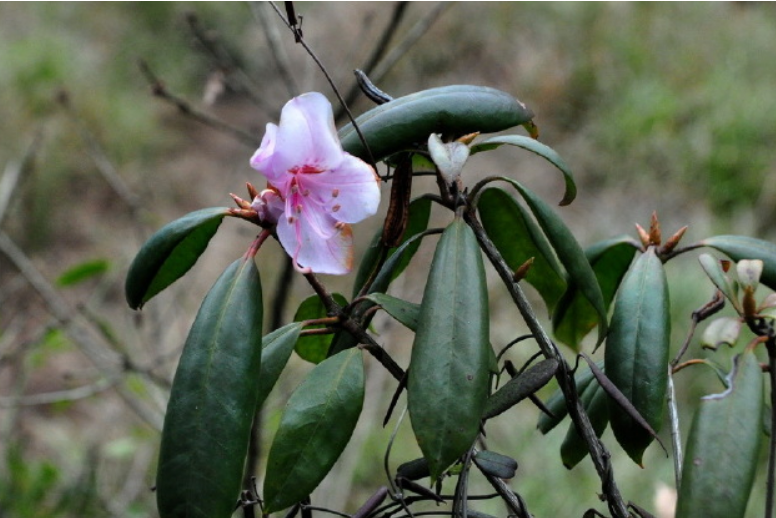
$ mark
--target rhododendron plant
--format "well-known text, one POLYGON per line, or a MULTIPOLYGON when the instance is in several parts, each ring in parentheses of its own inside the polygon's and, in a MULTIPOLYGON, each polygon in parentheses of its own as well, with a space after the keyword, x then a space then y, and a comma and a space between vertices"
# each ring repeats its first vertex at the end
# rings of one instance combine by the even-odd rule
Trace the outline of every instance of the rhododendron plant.
POLYGON ((331 105, 321 93, 311 92, 292 99, 283 108, 279 125, 267 124, 266 132, 260 147, 251 158, 251 166, 267 177, 268 188, 253 200, 253 207, 266 223, 277 224, 277 236, 299 270, 330 274, 346 274, 352 269, 353 255, 351 224, 356 223, 375 213, 380 202, 379 179, 370 165, 344 151, 336 133, 331 105))

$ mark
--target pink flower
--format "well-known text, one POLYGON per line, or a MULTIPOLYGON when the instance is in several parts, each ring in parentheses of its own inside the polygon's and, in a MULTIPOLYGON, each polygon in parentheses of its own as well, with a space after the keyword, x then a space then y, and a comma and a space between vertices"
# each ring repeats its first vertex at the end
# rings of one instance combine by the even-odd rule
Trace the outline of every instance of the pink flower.
POLYGON ((279 126, 269 123, 260 147, 251 158, 250 164, 267 178, 268 188, 253 200, 252 205, 262 220, 272 224, 277 223, 276 231, 281 244, 301 271, 331 274, 346 274, 352 269, 353 255, 351 224, 359 222, 377 211, 380 199, 379 179, 371 166, 344 151, 335 131, 331 104, 322 94, 313 92, 292 99, 283 107, 279 126))

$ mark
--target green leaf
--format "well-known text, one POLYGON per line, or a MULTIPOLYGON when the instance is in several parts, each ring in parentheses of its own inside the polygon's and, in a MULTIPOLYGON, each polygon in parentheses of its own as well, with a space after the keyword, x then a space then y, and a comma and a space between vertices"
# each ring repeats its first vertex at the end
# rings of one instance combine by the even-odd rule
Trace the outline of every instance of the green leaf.
MULTIPOLYGON (((587 248, 585 254, 592 267, 601 290, 607 312, 621 281, 631 263, 637 249, 632 239, 626 235, 599 242, 587 248)), ((553 316, 553 329, 555 337, 560 341, 579 351, 583 338, 598 324, 599 318, 598 314, 588 300, 581 294, 576 285, 572 284, 568 288, 558 303, 553 316)))
POLYGON ((546 239, 536 224, 526 211, 510 194, 499 188, 488 188, 481 193, 478 203, 478 209, 482 224, 489 237, 499 251, 510 268, 514 271, 533 256, 534 260, 524 279, 535 288, 542 297, 550 312, 554 310, 556 304, 566 288, 563 271, 546 239))
POLYGON ((727 255, 734 261, 737 262, 743 259, 758 259, 763 261, 763 269, 760 282, 772 289, 776 290, 776 244, 766 241, 749 237, 733 235, 721 235, 703 239, 699 244, 714 248, 727 255))
MULTIPOLYGON (((307 361, 317 364, 326 359, 330 345, 333 339, 334 334, 325 334, 321 335, 313 335, 303 336, 298 339, 295 350, 300 357, 307 361)), ((295 313, 294 320, 298 322, 306 320, 318 319, 327 317, 327 310, 322 300, 316 295, 312 295, 302 302, 295 313)), ((337 303, 342 306, 347 305, 347 300, 340 294, 335 293, 332 296, 337 303)), ((308 329, 324 328, 323 324, 322 325, 308 326, 308 329)))
POLYGON ((412 331, 416 331, 418 326, 418 319, 420 311, 420 305, 403 300, 386 294, 378 293, 372 293, 367 298, 379 305, 389 314, 395 319, 412 331))
POLYGON ((259 275, 253 258, 244 258, 236 261, 221 275, 203 301, 187 339, 174 379, 163 430, 157 476, 157 501, 161 518, 230 518, 239 493, 252 422, 256 407, 261 357, 262 311, 262 295, 259 275))
POLYGON ((217 230, 229 209, 220 207, 203 209, 189 214, 166 225, 149 238, 141 248, 130 266, 125 285, 126 300, 131 308, 139 309, 149 300, 184 275, 196 262, 217 230))
POLYGON ((571 232, 563 222, 543 200, 514 180, 502 176, 504 181, 512 184, 522 195, 554 249, 559 259, 569 275, 568 281, 570 285, 575 285, 592 306, 598 318, 598 336, 597 345, 602 342, 608 331, 607 312, 602 293, 594 272, 582 249, 571 232))
MULTIPOLYGON (((607 404, 607 397, 605 392, 598 383, 590 383, 580 395, 580 400, 590 420, 591 425, 597 437, 601 437, 609 422, 609 414, 607 404)), ((567 469, 572 469, 590 453, 587 444, 577 430, 573 421, 569 426, 566 436, 561 446, 560 451, 562 462, 567 469)))
MULTIPOLYGON (((374 108, 359 116, 356 121, 371 151, 373 158, 378 161, 398 152, 426 144, 429 135, 436 133, 461 136, 475 132, 488 133, 502 131, 529 121, 535 116, 525 105, 507 93, 487 87, 467 85, 451 85, 422 91, 398 98, 374 108)), ((348 123, 338 133, 345 151, 367 161, 369 156, 353 125, 348 123)))
POLYGON ((558 367, 558 360, 552 358, 543 360, 510 380, 487 399, 483 413, 483 419, 487 420, 504 412, 540 389, 552 379, 558 367))
POLYGON ((110 267, 110 262, 106 259, 97 259, 86 261, 69 268, 56 279, 56 284, 61 287, 71 286, 85 281, 93 277, 101 275, 108 271, 110 267))
POLYGON ((282 371, 285 367, 296 344, 303 326, 300 322, 293 322, 280 328, 265 336, 262 341, 261 366, 259 378, 257 409, 261 407, 274 386, 282 371))
POLYGON ((327 359, 316 366, 291 396, 281 418, 280 425, 272 444, 268 457, 266 478, 264 483, 265 513, 276 512, 299 502, 314 490, 330 470, 347 444, 353 432, 362 408, 364 395, 364 370, 360 349, 352 348, 327 359))
POLYGON ((489 378, 489 330, 488 303, 485 273, 479 247, 473 232, 460 218, 456 218, 446 229, 437 245, 423 297, 408 375, 408 402, 413 430, 424 457, 428 460, 432 478, 437 479, 447 467, 470 448, 479 431, 482 412, 487 395, 489 378))
POLYGON ((738 313, 742 313, 742 309, 738 297, 738 283, 729 277, 722 267, 719 260, 710 254, 701 254, 698 259, 704 271, 713 283, 725 296, 731 303, 734 308, 738 313))
MULTIPOLYGON (((647 251, 638 257, 624 278, 616 299, 609 336, 606 343, 605 358, 606 375, 654 430, 659 432, 662 424, 667 386, 667 371, 670 340, 670 321, 668 289, 663 265, 651 246, 647 251)), ((641 464, 642 454, 654 437, 610 399, 610 417, 615 437, 635 463, 641 464)))
POLYGON ((515 476, 518 465, 516 461, 510 457, 488 450, 481 450, 476 453, 473 458, 475 465, 484 473, 503 479, 510 479, 515 476))
POLYGON ((577 191, 571 170, 558 153, 548 146, 530 137, 519 135, 505 135, 488 138, 471 146, 471 154, 487 150, 494 149, 502 145, 510 145, 522 148, 532 152, 544 158, 561 171, 564 177, 565 187, 565 192, 563 198, 560 203, 561 206, 570 204, 575 199, 577 191))
POLYGON ((756 357, 750 349, 735 358, 733 368, 729 375, 729 388, 722 393, 703 397, 694 418, 688 440, 677 504, 677 516, 684 518, 714 518, 743 517, 746 513, 747 504, 757 469, 762 429, 762 417, 764 405, 763 388, 763 375, 756 357))
MULTIPOLYGON (((545 403, 545 407, 552 412, 553 416, 542 413, 539 418, 537 428, 544 434, 548 433, 564 419, 567 414, 567 407, 565 398, 563 392, 558 388, 545 403)), ((594 378, 593 372, 588 367, 583 365, 577 371, 574 377, 577 393, 581 395, 594 378)), ((599 362, 597 366, 602 367, 603 362, 599 362)))

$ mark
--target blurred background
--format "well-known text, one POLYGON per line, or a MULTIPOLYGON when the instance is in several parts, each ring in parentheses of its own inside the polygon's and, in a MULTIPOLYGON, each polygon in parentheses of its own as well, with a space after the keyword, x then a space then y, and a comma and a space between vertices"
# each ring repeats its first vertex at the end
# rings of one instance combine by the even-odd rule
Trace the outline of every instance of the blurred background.
MULTIPOLYGON (((156 516, 152 486, 161 424, 171 379, 185 336, 204 294, 220 272, 246 249, 255 233, 249 224, 226 220, 203 257, 185 279, 136 313, 123 302, 123 277, 141 243, 160 226, 197 208, 231 205, 229 191, 245 197, 245 181, 263 182, 247 164, 269 122, 276 122, 282 105, 294 94, 314 90, 336 99, 321 73, 268 3, 0 3, 0 517, 156 516)), ((766 3, 665 4, 505 3, 367 3, 295 3, 306 39, 344 93, 353 86, 353 68, 367 68, 378 86, 395 97, 433 86, 464 83, 490 86, 510 92, 534 109, 542 141, 557 150, 574 171, 580 192, 576 202, 558 210, 583 246, 648 224, 652 211, 657 211, 666 235, 687 224, 686 244, 712 234, 737 233, 773 240, 776 211, 776 71, 776 6, 766 3)), ((603 508, 595 495, 600 486, 589 460, 567 472, 557 453, 566 425, 543 437, 535 430, 537 410, 524 405, 493 421, 488 446, 516 458, 521 466, 512 484, 536 516, 578 516, 589 507, 603 508)), ((351 513, 386 480, 381 465, 396 417, 385 430, 379 425, 396 385, 376 363, 368 360, 368 398, 357 433, 336 468, 312 498, 314 503, 351 513)), ((607 433, 624 496, 659 514, 673 480, 671 461, 654 445, 647 453, 644 470, 628 461, 607 433)), ((473 158, 464 181, 491 174, 513 175, 552 201, 561 199, 560 174, 528 153, 505 149, 473 158)), ((270 242, 258 254, 268 309, 281 323, 290 321, 299 302, 313 292, 305 284, 282 277, 285 254, 270 242), (290 301, 281 308, 271 298, 277 285, 290 286, 290 301)), ((676 349, 686 335, 691 311, 706 301, 713 290, 689 256, 669 264, 676 349)), ((310 365, 295 357, 264 412, 257 475, 284 402, 310 365)), ((513 308, 494 280, 491 298, 494 346, 502 345, 522 333, 513 308)), ((426 244, 391 293, 418 302, 422 294, 422 275, 434 246, 426 244)), ((374 328, 380 342, 405 366, 411 337, 390 319, 378 318, 374 328)), ((681 373, 679 401, 694 403, 700 395, 720 389, 712 373, 681 373)), ((390 460, 393 467, 420 454, 404 421, 390 460)), ((381 221, 376 217, 356 227, 357 243, 362 249, 381 221)), ((324 279, 331 288, 348 294, 353 277, 324 279)), ((750 511, 760 510, 764 483, 758 481, 750 511)), ((360 97, 350 106, 356 114, 369 108, 371 103, 360 97)), ((505 512, 496 502, 481 509, 501 517, 505 512)), ((529 349, 514 352, 514 362, 531 355, 529 349)), ((684 413, 681 428, 689 426, 690 413, 684 413)))

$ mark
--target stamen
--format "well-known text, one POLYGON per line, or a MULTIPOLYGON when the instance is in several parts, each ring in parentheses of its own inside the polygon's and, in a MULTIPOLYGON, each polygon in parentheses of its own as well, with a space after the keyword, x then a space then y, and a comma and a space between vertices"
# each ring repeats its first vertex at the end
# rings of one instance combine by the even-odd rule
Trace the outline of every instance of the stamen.
POLYGON ((297 204, 299 205, 296 205, 295 210, 297 214, 301 214, 302 212, 303 206, 301 204, 297 204))
POLYGON ((332 208, 332 212, 336 212, 340 210, 341 206, 339 204, 335 204, 332 208))
POLYGON ((332 190, 332 197, 338 197, 340 190, 335 188, 335 189, 332 190))

